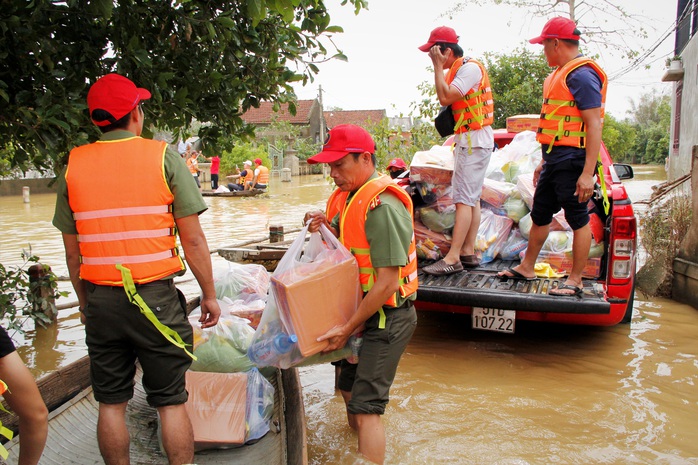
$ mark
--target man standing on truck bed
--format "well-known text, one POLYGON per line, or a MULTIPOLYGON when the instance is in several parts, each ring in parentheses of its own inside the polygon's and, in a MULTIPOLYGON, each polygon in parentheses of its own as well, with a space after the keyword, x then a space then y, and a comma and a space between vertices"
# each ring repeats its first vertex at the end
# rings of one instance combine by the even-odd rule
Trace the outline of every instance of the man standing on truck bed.
POLYGON ((556 68, 545 80, 543 90, 543 103, 537 137, 542 146, 542 159, 534 174, 533 182, 536 187, 531 215, 532 223, 527 251, 524 258, 518 266, 502 272, 498 276, 520 279, 535 279, 534 266, 539 253, 548 235, 552 217, 560 208, 564 208, 566 220, 574 231, 572 269, 565 283, 549 291, 549 295, 578 296, 582 291, 582 273, 587 260, 592 238, 587 204, 594 192, 596 165, 600 150, 607 82, 606 74, 593 60, 583 57, 579 52, 580 32, 572 20, 562 17, 555 17, 547 22, 540 36, 529 41, 534 44, 542 44, 549 65, 556 68))
POLYGON ((452 183, 452 195, 456 208, 455 224, 452 234, 451 248, 443 259, 423 268, 423 272, 434 275, 446 275, 462 271, 466 267, 473 268, 480 265, 474 249, 481 217, 480 210, 480 198, 486 170, 494 147, 493 126, 494 107, 488 74, 483 65, 477 61, 463 55, 463 49, 457 44, 458 36, 452 28, 442 26, 433 30, 427 43, 419 47, 420 51, 427 52, 432 61, 435 73, 435 88, 440 105, 451 106, 455 122, 455 156, 452 183))

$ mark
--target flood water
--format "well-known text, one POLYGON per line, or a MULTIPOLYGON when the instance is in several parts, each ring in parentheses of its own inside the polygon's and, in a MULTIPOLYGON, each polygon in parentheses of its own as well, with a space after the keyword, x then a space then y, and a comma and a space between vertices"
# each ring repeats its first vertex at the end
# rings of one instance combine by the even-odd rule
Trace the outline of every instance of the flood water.
MULTIPOLYGON (((508 335, 471 330, 469 316, 420 312, 418 328, 400 365, 384 420, 387 436, 387 464, 449 463, 466 464, 698 464, 698 446, 695 417, 698 412, 698 362, 695 335, 698 324, 698 310, 669 300, 648 298, 637 293, 632 324, 606 328, 517 323, 516 334, 508 335)), ((283 225, 286 231, 299 228, 304 211, 322 207, 331 189, 321 176, 306 176, 285 184, 273 178, 270 193, 262 198, 205 198, 210 209, 200 217, 211 249, 266 236, 270 225, 283 225)), ((346 425, 343 400, 334 390, 334 371, 329 364, 301 369, 307 418, 309 455, 311 464, 343 464, 364 463, 355 452, 356 437, 346 425)), ((20 252, 30 244, 34 252, 59 275, 67 276, 60 233, 51 226, 54 195, 32 195, 30 204, 24 204, 21 197, 0 197, 0 262, 6 266, 21 264, 20 252)), ((84 336, 75 308, 60 309, 58 326, 48 331, 30 331, 26 337, 15 336, 19 352, 37 377, 85 355, 84 336)), ((635 201, 649 197, 652 186, 665 178, 662 167, 635 167, 635 179, 626 183, 630 196, 635 201)), ((195 283, 188 276, 179 284, 189 297, 197 294, 195 283)), ((213 255, 214 267, 226 263, 213 255)), ((68 290, 71 284, 62 281, 61 288, 68 290)), ((59 305, 75 298, 59 299, 59 305)))

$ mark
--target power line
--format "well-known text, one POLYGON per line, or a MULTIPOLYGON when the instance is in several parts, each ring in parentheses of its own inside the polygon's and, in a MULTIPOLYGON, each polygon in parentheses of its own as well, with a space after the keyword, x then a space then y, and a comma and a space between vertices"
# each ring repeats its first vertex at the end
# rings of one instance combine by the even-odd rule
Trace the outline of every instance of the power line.
MULTIPOLYGON (((662 37, 658 40, 646 51, 632 62, 631 64, 609 76, 609 81, 614 80, 636 69, 660 47, 668 37, 672 35, 678 29, 680 22, 688 16, 693 14, 698 7, 698 2, 693 2, 692 8, 684 10, 684 11, 679 19, 675 21, 667 30, 662 37)), ((653 62, 658 60, 656 58, 653 62)))

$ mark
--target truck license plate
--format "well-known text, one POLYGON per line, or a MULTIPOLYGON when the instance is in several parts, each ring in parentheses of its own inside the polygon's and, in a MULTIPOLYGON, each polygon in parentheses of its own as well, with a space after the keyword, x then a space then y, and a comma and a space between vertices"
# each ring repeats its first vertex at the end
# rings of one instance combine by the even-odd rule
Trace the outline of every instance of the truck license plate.
POLYGON ((473 307, 472 312, 472 328, 486 330, 508 333, 514 333, 515 325, 515 310, 507 310, 487 308, 477 307, 473 307))

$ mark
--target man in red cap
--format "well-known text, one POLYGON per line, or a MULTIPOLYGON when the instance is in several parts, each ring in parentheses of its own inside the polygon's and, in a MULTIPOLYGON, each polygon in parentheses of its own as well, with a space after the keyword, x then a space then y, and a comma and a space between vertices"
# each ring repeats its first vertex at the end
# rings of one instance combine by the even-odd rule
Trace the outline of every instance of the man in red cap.
POLYGON ((90 360, 91 380, 95 399, 99 402, 97 433, 100 451, 106 464, 129 464, 129 435, 125 419, 126 407, 133 394, 133 384, 137 359, 143 370, 142 382, 149 404, 157 409, 161 421, 163 445, 170 464, 192 463, 194 446, 192 427, 184 405, 187 400, 184 375, 191 363, 192 328, 187 319, 185 297, 174 287, 173 278, 184 274, 186 268, 176 244, 176 230, 188 263, 202 290, 200 322, 204 328, 215 326, 220 314, 214 288, 209 250, 198 217, 207 208, 181 157, 168 150, 165 142, 140 138, 145 118, 140 102, 150 98, 150 93, 119 74, 109 74, 97 80, 89 90, 87 100, 91 118, 104 134, 98 142, 72 149, 65 172, 58 178, 58 193, 53 224, 62 232, 69 274, 78 299, 90 360))
POLYGON ((392 179, 395 179, 406 171, 407 166, 403 160, 399 158, 394 158, 390 160, 387 169, 392 179))
POLYGON ((255 189, 266 189, 268 185, 269 179, 269 169, 265 166, 260 158, 256 158, 254 162, 256 166, 254 172, 252 180, 247 182, 246 186, 246 190, 255 189))
POLYGON ((580 32, 572 20, 562 17, 554 17, 546 23, 540 36, 531 39, 530 43, 543 45, 543 50, 549 65, 556 68, 545 80, 543 88, 544 101, 539 122, 537 140, 542 144, 542 159, 534 174, 533 182, 536 187, 531 215, 532 223, 527 251, 523 260, 518 266, 501 272, 499 276, 520 279, 535 279, 534 267, 539 253, 548 235, 553 215, 563 208, 566 219, 574 231, 573 248, 573 266, 567 280, 560 286, 549 291, 551 295, 571 296, 580 295, 583 289, 582 273, 588 257, 592 237, 587 206, 594 190, 596 165, 600 149, 607 83, 606 73, 594 61, 581 55, 579 51, 580 32))
POLYGON ((427 52, 432 61, 435 73, 435 89, 441 106, 450 106, 454 116, 454 170, 452 178, 452 197, 457 209, 450 250, 443 259, 423 268, 424 273, 436 275, 446 275, 463 271, 464 267, 474 268, 480 264, 474 249, 481 217, 480 200, 485 174, 494 146, 492 125, 494 118, 494 107, 489 78, 486 70, 480 62, 468 57, 463 57, 463 50, 457 43, 459 38, 453 29, 444 26, 433 29, 427 43, 419 47, 420 51, 427 52))
POLYGON ((381 418, 389 399, 389 391, 394 379, 399 361, 416 327, 417 319, 413 303, 418 285, 416 252, 413 228, 412 203, 409 195, 388 177, 376 172, 375 144, 369 133, 356 125, 338 125, 330 131, 322 152, 308 159, 308 163, 329 163, 331 176, 337 187, 328 201, 326 212, 315 211, 306 213, 304 223, 310 222, 309 231, 317 231, 322 223, 331 229, 357 259, 360 276, 360 284, 364 294, 357 311, 344 326, 333 328, 317 340, 329 340, 328 352, 344 347, 350 336, 363 328, 363 343, 358 364, 352 364, 345 360, 341 361, 338 385, 346 405, 349 426, 358 431, 358 451, 368 460, 382 465, 385 458, 385 433, 381 418))

